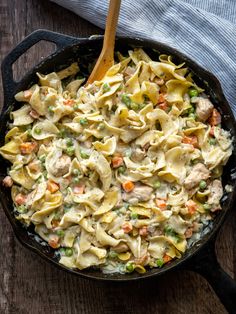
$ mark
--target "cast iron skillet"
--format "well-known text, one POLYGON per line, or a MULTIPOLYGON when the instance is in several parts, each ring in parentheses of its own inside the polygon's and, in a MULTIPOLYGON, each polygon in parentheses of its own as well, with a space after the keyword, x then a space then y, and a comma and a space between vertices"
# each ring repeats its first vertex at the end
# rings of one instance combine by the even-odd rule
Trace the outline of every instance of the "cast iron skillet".
MULTIPOLYGON (((224 272, 217 261, 214 248, 216 236, 223 222, 228 211, 233 207, 233 203, 236 195, 236 177, 235 160, 236 150, 234 144, 234 151, 232 156, 224 169, 223 180, 223 185, 230 184, 233 186, 233 192, 223 197, 222 204, 223 210, 219 212, 214 221, 212 229, 184 254, 182 258, 164 266, 162 269, 151 269, 145 274, 141 275, 135 272, 125 276, 120 274, 106 275, 95 269, 90 269, 81 271, 69 269, 58 263, 58 257, 51 248, 36 236, 32 227, 28 229, 24 229, 20 223, 15 219, 13 212, 13 207, 9 190, 2 187, 0 190, 0 201, 17 237, 23 245, 58 267, 71 273, 85 278, 112 281, 131 281, 160 275, 171 270, 179 268, 193 270, 203 275, 213 287, 215 291, 229 312, 236 313, 236 284, 230 276, 224 272)), ((19 91, 30 87, 33 83, 37 82, 37 78, 35 74, 38 71, 45 74, 53 71, 57 71, 69 65, 80 57, 81 72, 86 75, 88 75, 87 65, 91 60, 95 60, 98 56, 102 46, 102 36, 98 36, 90 38, 76 38, 44 30, 37 30, 28 36, 7 55, 2 63, 2 73, 4 92, 4 104, 0 118, 0 144, 3 145, 9 113, 13 107, 20 107, 14 100, 14 94, 19 91), (12 65, 21 55, 40 40, 44 40, 55 43, 57 48, 55 52, 32 69, 24 78, 17 82, 13 81, 12 65)), ((214 76, 187 57, 174 49, 158 42, 139 38, 121 37, 116 38, 116 50, 126 53, 130 48, 137 47, 143 47, 148 54, 156 61, 158 58, 158 53, 163 53, 173 55, 175 62, 180 63, 185 62, 195 75, 195 79, 201 87, 205 88, 206 92, 210 95, 211 99, 222 114, 223 118, 222 124, 224 128, 231 131, 232 136, 236 137, 236 123, 232 111, 224 96, 219 82, 214 76)), ((0 179, 3 179, 6 174, 9 163, 1 158, 0 167, 0 179)))

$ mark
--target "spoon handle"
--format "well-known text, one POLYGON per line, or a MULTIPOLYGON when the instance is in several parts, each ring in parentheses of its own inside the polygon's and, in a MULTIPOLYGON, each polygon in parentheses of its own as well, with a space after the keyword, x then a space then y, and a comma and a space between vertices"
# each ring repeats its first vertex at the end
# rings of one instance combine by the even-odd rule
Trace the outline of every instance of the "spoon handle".
POLYGON ((94 67, 92 72, 89 77, 86 83, 86 85, 90 84, 97 80, 101 80, 104 76, 107 71, 114 63, 114 51, 115 41, 116 29, 118 21, 121 0, 110 0, 109 8, 106 23, 105 33, 104 37, 102 50, 98 59, 94 67))

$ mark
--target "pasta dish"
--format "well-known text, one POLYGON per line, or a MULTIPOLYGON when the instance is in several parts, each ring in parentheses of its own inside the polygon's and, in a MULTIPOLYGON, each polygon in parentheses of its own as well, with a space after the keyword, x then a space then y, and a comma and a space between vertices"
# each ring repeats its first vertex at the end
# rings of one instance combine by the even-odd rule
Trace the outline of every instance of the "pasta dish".
POLYGON ((202 231, 221 208, 220 201, 224 192, 221 181, 222 170, 232 152, 232 140, 229 132, 221 128, 221 116, 210 100, 208 95, 194 81, 193 73, 183 64, 175 65, 169 55, 159 55, 159 61, 154 61, 141 49, 134 49, 125 56, 117 52, 118 62, 110 68, 102 80, 86 86, 81 85, 85 81, 77 61, 61 71, 45 74, 37 73, 39 81, 28 89, 14 95, 19 107, 10 114, 9 129, 5 137, 5 143, 0 149, 1 156, 10 162, 8 173, 2 183, 11 189, 15 217, 26 226, 34 225, 36 233, 59 254, 60 263, 69 268, 85 269, 92 266, 98 267, 105 273, 129 273, 136 271, 143 273, 149 268, 160 267, 181 256, 193 242, 199 240, 202 231))

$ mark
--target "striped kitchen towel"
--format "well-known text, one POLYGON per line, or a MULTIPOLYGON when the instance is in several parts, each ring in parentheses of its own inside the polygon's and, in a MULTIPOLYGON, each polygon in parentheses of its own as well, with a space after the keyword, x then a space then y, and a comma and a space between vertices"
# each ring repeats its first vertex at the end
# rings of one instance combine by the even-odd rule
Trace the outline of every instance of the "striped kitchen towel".
MULTIPOLYGON (((121 9, 117 34, 135 35, 153 39, 167 44, 175 48, 189 56, 205 68, 209 70, 217 76, 223 86, 224 92, 236 115, 236 0, 140 0, 122 0, 121 9)), ((76 13, 99 27, 104 28, 109 1, 105 0, 51 0, 76 13)))

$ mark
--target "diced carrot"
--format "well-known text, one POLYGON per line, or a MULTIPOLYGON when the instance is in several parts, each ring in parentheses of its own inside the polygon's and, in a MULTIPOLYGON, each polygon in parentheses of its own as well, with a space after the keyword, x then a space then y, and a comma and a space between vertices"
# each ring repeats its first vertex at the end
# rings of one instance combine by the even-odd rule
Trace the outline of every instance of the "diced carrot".
POLYGON ((7 176, 3 179, 2 184, 6 187, 11 187, 13 185, 13 181, 11 177, 9 176, 7 176))
POLYGON ((28 99, 32 96, 32 92, 30 90, 26 90, 25 92, 24 90, 24 97, 28 99))
POLYGON ((121 166, 123 163, 123 158, 118 156, 116 156, 112 158, 112 164, 113 168, 117 168, 121 166))
POLYGON ((64 100, 63 103, 64 105, 73 106, 75 101, 72 99, 66 99, 68 100, 64 100))
POLYGON ((40 170, 39 163, 36 161, 34 161, 30 163, 29 162, 28 167, 31 171, 36 172, 40 170))
POLYGON ((34 110, 31 110, 29 113, 29 114, 32 118, 37 119, 39 118, 39 114, 34 110))
POLYGON ((197 208, 197 204, 192 200, 188 200, 186 203, 186 208, 187 206, 188 211, 190 214, 194 214, 196 212, 197 208))
POLYGON ((37 150, 38 146, 39 145, 35 142, 24 142, 26 143, 21 143, 20 146, 20 150, 22 154, 31 154, 33 152, 37 150))
POLYGON ((133 182, 131 181, 127 181, 123 183, 122 186, 125 192, 127 192, 127 193, 132 191, 133 190, 135 186, 133 182))
POLYGON ((193 145, 195 148, 198 147, 198 140, 197 136, 193 135, 189 136, 184 136, 182 140, 182 143, 193 145))
POLYGON ((185 233, 185 237, 187 238, 191 238, 193 233, 193 228, 191 227, 187 229, 185 233))
POLYGON ((219 112, 220 111, 218 111, 214 108, 211 116, 208 120, 208 121, 211 126, 215 126, 221 123, 221 116, 219 112))
POLYGON ((147 226, 143 226, 143 227, 139 229, 139 235, 143 236, 147 236, 148 233, 147 226))
POLYGON ((131 223, 129 222, 125 222, 122 224, 122 228, 125 234, 126 233, 130 233, 128 232, 132 231, 133 227, 131 223))
POLYGON ((160 93, 158 99, 158 103, 162 103, 166 102, 165 97, 166 96, 162 93, 160 93))
POLYGON ((26 203, 27 197, 27 196, 21 193, 20 193, 16 195, 15 199, 15 203, 17 203, 19 205, 24 205, 26 203))
POLYGON ((165 263, 167 263, 171 261, 172 259, 169 255, 165 254, 163 257, 164 264, 165 263))
POLYGON ((47 190, 48 190, 52 193, 54 193, 59 190, 59 185, 53 181, 52 180, 48 180, 47 183, 47 190))
POLYGON ((164 110, 165 112, 168 108, 168 106, 166 102, 162 102, 164 103, 159 103, 158 106, 158 108, 164 110))
POLYGON ((59 247, 60 246, 59 241, 59 237, 55 235, 55 236, 52 237, 48 242, 48 243, 51 247, 55 249, 59 247))
POLYGON ((83 194, 84 192, 85 186, 83 185, 78 185, 73 188, 73 192, 76 194, 83 194))
POLYGON ((60 221, 55 219, 54 218, 51 222, 52 228, 55 228, 59 226, 60 221))
POLYGON ((209 133, 210 136, 214 136, 214 128, 216 127, 212 126, 209 133))
POLYGON ((155 201, 155 202, 157 206, 158 207, 162 210, 165 210, 167 206, 166 202, 165 201, 165 200, 160 199, 156 198, 155 201))

